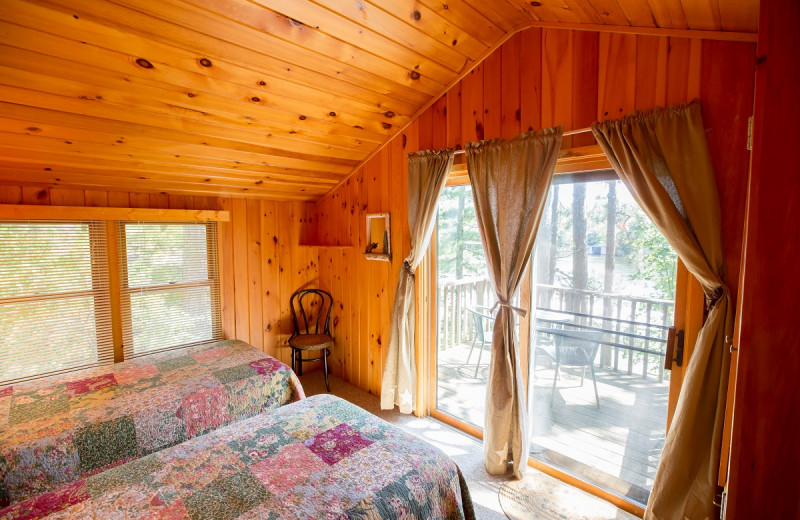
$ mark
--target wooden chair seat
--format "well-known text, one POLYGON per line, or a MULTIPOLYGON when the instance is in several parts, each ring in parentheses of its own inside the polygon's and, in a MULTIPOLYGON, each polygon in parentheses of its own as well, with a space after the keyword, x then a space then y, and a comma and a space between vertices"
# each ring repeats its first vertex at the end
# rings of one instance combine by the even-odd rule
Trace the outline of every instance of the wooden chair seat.
POLYGON ((302 334, 294 337, 289 340, 290 346, 297 349, 308 351, 314 351, 332 347, 334 342, 332 337, 327 334, 302 334))

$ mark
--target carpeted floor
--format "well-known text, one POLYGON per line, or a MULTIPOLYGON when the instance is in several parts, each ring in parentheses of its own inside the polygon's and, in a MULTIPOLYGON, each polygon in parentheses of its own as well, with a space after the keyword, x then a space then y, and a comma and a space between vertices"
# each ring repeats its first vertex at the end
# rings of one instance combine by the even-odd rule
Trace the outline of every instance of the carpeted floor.
MULTIPOLYGON (((395 410, 381 410, 378 397, 370 394, 338 378, 330 376, 330 381, 332 393, 357 405, 400 428, 421 438, 440 449, 454 460, 460 468, 467 482, 474 504, 477 518, 481 520, 508 520, 500 505, 499 495, 500 488, 509 478, 491 476, 484 470, 482 444, 474 438, 431 418, 418 418, 412 415, 404 415, 395 410)), ((556 497, 562 496, 572 502, 576 494, 585 495, 586 507, 596 514, 601 510, 609 512, 597 518, 620 519, 635 519, 604 501, 571 487, 547 475, 529 468, 530 478, 535 478, 538 486, 544 484, 549 490, 555 490, 552 495, 556 497)), ((318 369, 303 375, 300 379, 307 395, 315 395, 326 391, 322 372, 318 369)), ((553 518, 566 519, 572 517, 561 514, 555 516, 535 513, 529 520, 549 520, 553 518)), ((564 511, 573 510, 565 504, 564 511)))

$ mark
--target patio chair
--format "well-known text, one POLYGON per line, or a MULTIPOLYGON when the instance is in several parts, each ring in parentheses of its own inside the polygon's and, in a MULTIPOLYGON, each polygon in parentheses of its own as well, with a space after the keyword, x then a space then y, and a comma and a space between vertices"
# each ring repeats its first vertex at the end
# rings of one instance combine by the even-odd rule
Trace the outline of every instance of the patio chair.
POLYGON ((556 383, 559 376, 559 368, 564 367, 582 367, 581 380, 581 386, 583 386, 586 368, 590 369, 596 400, 596 405, 599 409, 599 398, 594 367, 594 360, 604 335, 604 331, 551 329, 541 328, 539 332, 552 335, 554 339, 554 345, 542 347, 542 351, 546 352, 555 362, 555 366, 551 397, 552 404, 556 389, 556 383))
POLYGON ((481 306, 477 306, 467 309, 472 316, 475 334, 467 360, 468 364, 477 342, 480 341, 479 354, 473 378, 476 379, 484 347, 488 342, 491 347, 491 340, 486 338, 486 325, 493 324, 494 318, 490 313, 490 308, 481 306))

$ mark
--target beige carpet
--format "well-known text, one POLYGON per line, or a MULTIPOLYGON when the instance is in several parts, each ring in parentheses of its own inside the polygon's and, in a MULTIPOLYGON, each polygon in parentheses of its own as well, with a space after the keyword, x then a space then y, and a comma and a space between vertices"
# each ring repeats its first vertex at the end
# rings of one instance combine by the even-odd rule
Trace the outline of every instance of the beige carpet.
MULTIPOLYGON (((595 497, 531 468, 523 481, 514 481, 507 478, 491 476, 484 470, 482 444, 474 438, 431 418, 418 418, 412 415, 404 415, 394 410, 380 410, 379 398, 364 391, 340 379, 330 376, 331 392, 337 396, 347 400, 437 447, 453 459, 459 466, 467 482, 473 501, 477 518, 481 520, 507 520, 500 502, 500 491, 504 483, 509 482, 504 491, 504 506, 509 510, 511 519, 542 520, 586 520, 627 520, 636 518, 595 497), (525 509, 528 489, 538 495, 530 501, 545 508, 525 509), (510 510, 516 506, 510 502, 522 504, 523 509, 510 510)), ((307 395, 313 395, 326 392, 323 375, 320 369, 303 375, 300 379, 307 395)))

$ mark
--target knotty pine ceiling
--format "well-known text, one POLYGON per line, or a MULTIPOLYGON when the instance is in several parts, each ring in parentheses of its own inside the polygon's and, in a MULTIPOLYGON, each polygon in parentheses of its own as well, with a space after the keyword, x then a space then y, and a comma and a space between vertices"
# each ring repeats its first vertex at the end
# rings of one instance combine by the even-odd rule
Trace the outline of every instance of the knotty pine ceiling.
POLYGON ((531 24, 550 22, 725 31, 756 32, 758 0, 312 0, 1 0, 0 31, 0 183, 187 194, 244 196, 288 200, 314 200, 321 197, 488 53, 511 32, 531 24))

